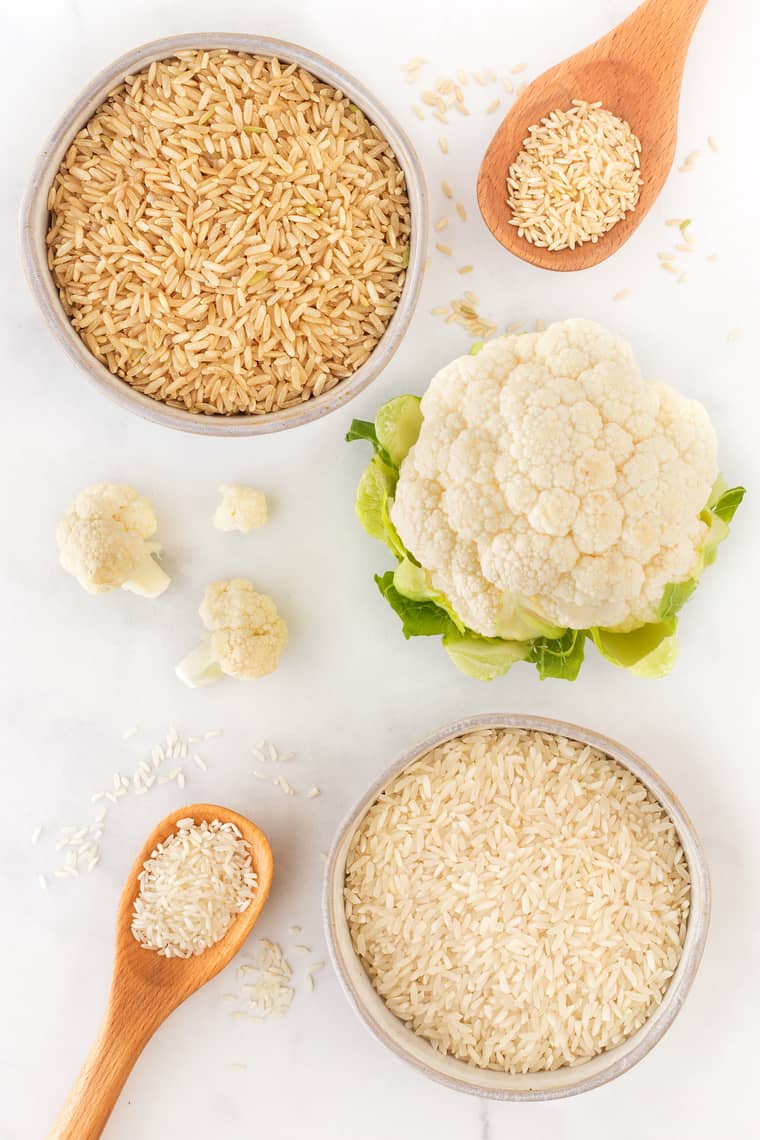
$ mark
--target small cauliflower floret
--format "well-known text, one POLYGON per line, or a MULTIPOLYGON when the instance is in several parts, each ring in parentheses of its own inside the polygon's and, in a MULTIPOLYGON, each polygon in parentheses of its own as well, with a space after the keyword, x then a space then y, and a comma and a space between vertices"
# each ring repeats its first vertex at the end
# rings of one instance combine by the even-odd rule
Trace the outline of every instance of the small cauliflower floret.
POLYGON ((176 668, 177 676, 190 687, 197 687, 221 679, 223 675, 246 679, 258 679, 275 671, 288 637, 287 624, 279 617, 276 605, 270 597, 257 593, 250 581, 243 579, 212 582, 207 589, 198 613, 209 633, 200 646, 185 657, 176 668))
POLYGON ((120 588, 151 598, 159 596, 169 585, 170 579, 153 557, 161 552, 160 543, 150 540, 157 530, 157 520, 151 503, 131 487, 107 483, 90 486, 81 492, 66 515, 58 525, 56 534, 62 567, 77 579, 82 587, 90 593, 99 594, 120 588))
POLYGON ((520 605, 561 629, 630 628, 656 621, 665 586, 699 575, 708 525, 700 519, 718 475, 716 438, 704 408, 663 385, 643 378, 627 342, 590 321, 568 320, 539 333, 493 339, 476 354, 455 361, 435 375, 421 403, 423 419, 419 437, 401 465, 390 517, 404 545, 469 628, 486 637, 500 636, 502 616, 520 605))
POLYGON ((234 484, 222 484, 219 489, 223 497, 214 515, 213 523, 216 528, 226 532, 237 531, 248 533, 267 524, 267 501, 263 492, 251 487, 234 484))

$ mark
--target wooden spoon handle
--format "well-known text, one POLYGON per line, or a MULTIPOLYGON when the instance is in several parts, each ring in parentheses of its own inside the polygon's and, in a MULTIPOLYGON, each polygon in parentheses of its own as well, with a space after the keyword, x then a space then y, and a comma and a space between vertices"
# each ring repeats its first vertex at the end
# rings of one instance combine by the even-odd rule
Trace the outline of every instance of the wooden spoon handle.
POLYGON ((644 0, 634 12, 605 38, 613 53, 618 41, 623 40, 626 48, 626 62, 637 56, 648 65, 657 60, 661 60, 661 68, 670 61, 679 71, 683 68, 690 41, 708 0, 644 0))
POLYGON ((63 1107, 49 1135, 48 1140, 98 1140, 128 1077, 136 1061, 156 1027, 147 1021, 126 1019, 111 1004, 90 1051, 63 1107))

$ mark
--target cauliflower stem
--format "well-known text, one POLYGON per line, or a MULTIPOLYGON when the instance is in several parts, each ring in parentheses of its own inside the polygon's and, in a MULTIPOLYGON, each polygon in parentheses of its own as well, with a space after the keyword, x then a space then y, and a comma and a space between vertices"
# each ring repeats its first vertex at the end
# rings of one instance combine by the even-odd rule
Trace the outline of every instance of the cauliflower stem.
POLYGON ((176 667, 175 671, 178 678, 189 687, 195 688, 207 685, 221 679, 224 674, 212 644, 212 638, 208 635, 196 648, 186 655, 176 667))
POLYGON ((128 579, 122 583, 121 588, 137 595, 149 598, 156 598, 164 592, 170 583, 170 578, 152 555, 160 553, 160 546, 156 544, 147 544, 148 551, 133 568, 128 579))
POLYGON ((419 438, 424 418, 419 397, 409 395, 395 398, 379 410, 375 423, 354 420, 345 439, 371 442, 375 454, 361 478, 356 497, 356 514, 369 535, 383 542, 395 556, 397 567, 375 577, 377 588, 401 620, 404 637, 438 636, 453 663, 465 674, 484 681, 506 674, 514 663, 522 660, 534 665, 540 677, 575 680, 583 664, 586 644, 591 641, 606 660, 641 677, 661 677, 671 669, 677 654, 678 612, 696 590, 702 570, 715 560, 718 544, 727 536, 729 524, 745 493, 742 487, 729 488, 719 477, 699 518, 705 529, 695 574, 685 580, 666 584, 654 620, 624 624, 620 628, 560 626, 543 617, 535 599, 521 599, 505 594, 498 619, 511 636, 486 636, 468 627, 432 575, 405 545, 393 520, 395 497, 402 465, 419 438))

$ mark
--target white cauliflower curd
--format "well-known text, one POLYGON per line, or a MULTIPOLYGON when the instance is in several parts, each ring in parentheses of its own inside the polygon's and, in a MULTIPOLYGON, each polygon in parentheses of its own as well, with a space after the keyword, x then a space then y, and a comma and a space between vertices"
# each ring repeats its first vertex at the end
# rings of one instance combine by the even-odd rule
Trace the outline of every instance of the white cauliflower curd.
POLYGON ((699 517, 718 475, 716 436, 703 406, 660 383, 643 378, 627 342, 588 320, 567 320, 540 332, 494 339, 475 356, 461 357, 437 373, 421 401, 422 423, 418 439, 402 463, 390 516, 405 547, 430 574, 433 587, 445 595, 466 626, 487 638, 503 634, 502 616, 521 604, 557 626, 581 630, 594 626, 630 628, 655 621, 666 584, 690 578, 697 570, 708 524, 699 517))
POLYGON ((265 525, 268 517, 266 494, 255 488, 237 484, 222 484, 219 489, 223 497, 214 514, 213 523, 216 528, 225 532, 239 531, 243 533, 248 533, 265 525))
POLYGON ((58 526, 56 534, 62 567, 77 579, 82 587, 90 593, 101 594, 120 588, 151 598, 159 596, 169 585, 170 579, 153 557, 161 552, 161 545, 152 539, 157 529, 156 515, 150 502, 130 486, 103 483, 90 486, 80 493, 58 526))
POLYGON ((245 579, 213 582, 208 586, 199 610, 200 617, 209 632, 200 645, 183 659, 176 668, 177 676, 190 687, 198 687, 221 679, 224 675, 244 679, 258 679, 275 671, 288 639, 287 625, 279 615, 275 603, 270 597, 256 592, 251 582, 245 579))

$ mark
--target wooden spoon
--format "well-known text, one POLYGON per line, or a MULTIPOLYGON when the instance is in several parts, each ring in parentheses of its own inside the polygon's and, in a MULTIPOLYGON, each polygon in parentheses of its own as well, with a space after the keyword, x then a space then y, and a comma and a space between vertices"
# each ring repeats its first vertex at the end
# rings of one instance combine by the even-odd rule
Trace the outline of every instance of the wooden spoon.
POLYGON ((157 1028, 182 1002, 224 968, 244 944, 260 914, 271 888, 273 861, 270 845, 262 832, 246 818, 226 808, 208 804, 187 806, 167 816, 152 832, 133 865, 122 894, 118 910, 115 961, 111 990, 105 1018, 90 1052, 48 1140, 95 1140, 100 1136, 128 1076, 139 1055, 157 1028), (224 938, 201 954, 187 959, 167 958, 141 946, 131 932, 133 905, 139 889, 138 874, 157 845, 176 831, 177 820, 190 817, 197 823, 216 820, 234 823, 248 842, 259 884, 252 902, 233 921, 224 938))
POLYGON ((707 0, 646 0, 621 24, 592 45, 542 74, 520 96, 498 129, 484 157, 478 177, 477 194, 481 213, 489 229, 503 246, 518 257, 538 267, 560 271, 582 270, 605 260, 627 241, 655 202, 672 166, 677 138, 677 116, 682 73, 690 40, 707 0), (589 102, 601 101, 604 107, 629 123, 642 145, 641 165, 643 182, 637 207, 595 243, 589 241, 571 250, 552 251, 533 245, 510 224, 511 212, 507 203, 506 179, 508 170, 522 148, 530 126, 537 123, 554 109, 568 109, 575 98, 589 102))

